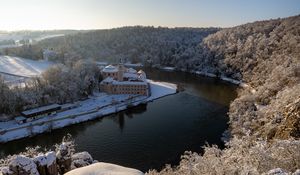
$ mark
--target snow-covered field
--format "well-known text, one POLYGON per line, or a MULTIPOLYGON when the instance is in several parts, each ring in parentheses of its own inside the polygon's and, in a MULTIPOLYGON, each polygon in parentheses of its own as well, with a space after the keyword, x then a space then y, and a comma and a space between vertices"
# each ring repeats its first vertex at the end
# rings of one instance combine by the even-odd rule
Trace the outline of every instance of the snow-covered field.
POLYGON ((18 76, 31 77, 36 76, 40 74, 50 66, 54 64, 52 62, 41 60, 43 61, 38 61, 27 59, 17 57, 5 56, 0 56, 0 72, 14 75, 18 76))
POLYGON ((15 84, 22 83, 28 78, 35 77, 33 76, 38 76, 44 71, 52 65, 54 64, 54 63, 47 61, 41 60, 43 61, 37 61, 23 58, 7 56, 0 56, 0 75, 4 78, 5 82, 9 85, 13 85, 15 84))
POLYGON ((174 84, 163 82, 155 82, 151 80, 148 80, 149 84, 150 84, 151 94, 149 97, 145 96, 121 95, 108 95, 104 93, 100 93, 93 96, 86 100, 75 103, 76 108, 61 112, 51 116, 46 117, 30 122, 23 124, 17 124, 14 120, 6 122, 0 122, 0 143, 2 143, 30 136, 56 129, 64 127, 70 125, 90 120, 97 118, 120 111, 125 110, 130 105, 136 106, 142 103, 144 103, 172 94, 176 93, 177 86, 174 84))

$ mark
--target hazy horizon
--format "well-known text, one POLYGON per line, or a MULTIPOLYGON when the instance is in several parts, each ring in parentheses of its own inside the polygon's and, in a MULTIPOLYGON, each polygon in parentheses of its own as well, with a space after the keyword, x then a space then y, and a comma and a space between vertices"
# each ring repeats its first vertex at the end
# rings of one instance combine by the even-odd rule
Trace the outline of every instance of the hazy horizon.
POLYGON ((178 27, 192 27, 196 28, 207 27, 223 27, 221 28, 231 27, 255 21, 282 18, 299 15, 300 9, 300 2, 296 0, 267 0, 263 1, 255 0, 250 1, 234 0, 223 1, 219 0, 203 1, 205 0, 188 0, 184 1, 176 0, 154 0, 150 1, 142 0, 112 0, 108 1, 100 0, 47 0, 43 1, 35 0, 29 0, 25 1, 19 0, 0 0, 1 4, 0 17, 0 31, 41 30, 88 30, 107 29, 132 26, 142 26, 167 27, 171 28, 178 27))

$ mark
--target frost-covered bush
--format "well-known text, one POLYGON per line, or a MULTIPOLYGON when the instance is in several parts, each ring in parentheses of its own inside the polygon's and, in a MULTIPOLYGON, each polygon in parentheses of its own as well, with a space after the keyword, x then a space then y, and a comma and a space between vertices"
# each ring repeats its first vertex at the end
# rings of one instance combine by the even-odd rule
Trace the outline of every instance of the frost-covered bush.
POLYGON ((90 61, 84 60, 80 60, 68 66, 60 64, 61 65, 55 65, 51 67, 43 73, 41 77, 36 77, 27 82, 26 83, 24 88, 14 87, 15 88, 10 88, 5 84, 4 79, 0 77, 0 97, 1 101, 0 106, 0 113, 12 114, 16 115, 23 110, 53 103, 61 103, 72 102, 92 94, 94 90, 98 90, 98 84, 101 79, 100 72, 96 64, 90 61))
POLYGON ((177 175, 188 174, 194 175, 209 174, 213 174, 217 175, 222 174, 259 174, 266 173, 273 169, 280 168, 285 171, 290 172, 295 172, 300 166, 300 141, 296 140, 275 140, 272 144, 265 141, 251 141, 253 138, 247 137, 242 139, 234 138, 229 142, 226 149, 221 150, 215 146, 206 147, 203 156, 197 153, 187 152, 183 155, 179 166, 173 168, 168 166, 160 172, 152 170, 147 173, 150 175, 155 175, 157 174, 164 175, 179 174, 177 175))

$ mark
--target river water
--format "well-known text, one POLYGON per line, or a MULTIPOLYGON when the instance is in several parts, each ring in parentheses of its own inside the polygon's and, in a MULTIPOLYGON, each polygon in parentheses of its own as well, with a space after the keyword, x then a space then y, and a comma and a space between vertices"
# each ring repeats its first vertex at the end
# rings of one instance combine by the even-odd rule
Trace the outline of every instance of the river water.
POLYGON ((155 80, 163 81, 180 84, 185 90, 182 92, 162 98, 141 106, 134 108, 96 120, 67 127, 33 137, 15 141, 0 145, 0 158, 10 154, 14 154, 25 150, 25 147, 39 145, 43 147, 50 148, 55 144, 60 142, 65 135, 69 133, 72 135, 75 141, 77 151, 87 151, 98 161, 108 162, 139 169, 143 171, 150 169, 161 169, 166 164, 178 165, 181 155, 187 150, 199 152, 203 151, 202 146, 206 144, 215 144, 223 148, 223 144, 220 139, 225 129, 226 131, 228 119, 227 115, 229 103, 236 97, 236 91, 237 87, 229 83, 212 78, 202 77, 186 73, 176 72, 168 72, 152 69, 146 71, 148 78, 155 80))

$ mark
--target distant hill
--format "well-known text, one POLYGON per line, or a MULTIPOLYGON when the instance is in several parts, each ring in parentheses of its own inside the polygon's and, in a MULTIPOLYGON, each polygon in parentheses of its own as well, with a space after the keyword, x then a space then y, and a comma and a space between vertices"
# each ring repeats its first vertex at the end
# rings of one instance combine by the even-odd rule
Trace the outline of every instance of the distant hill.
POLYGON ((36 31, 26 30, 23 30, 19 31, 0 31, 0 43, 5 40, 15 40, 13 41, 20 40, 26 40, 30 39, 34 40, 34 39, 43 37, 44 36, 54 35, 63 34, 71 34, 79 32, 80 31, 72 30, 54 30, 36 31))
POLYGON ((23 31, 0 31, 0 51, 6 48, 10 48, 19 47, 23 45, 35 44, 36 43, 42 40, 49 38, 57 37, 66 35, 67 34, 72 34, 80 31, 72 30, 59 30, 39 31, 35 31, 25 30, 23 31))

